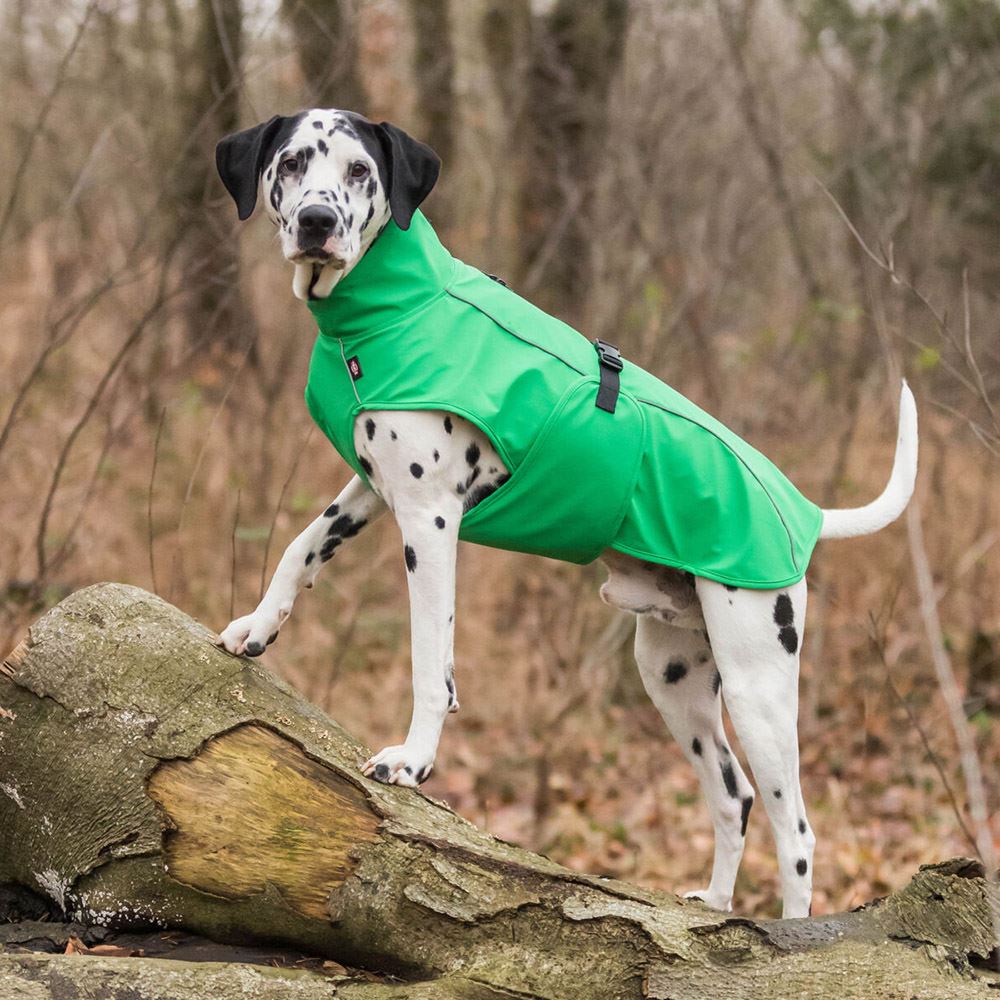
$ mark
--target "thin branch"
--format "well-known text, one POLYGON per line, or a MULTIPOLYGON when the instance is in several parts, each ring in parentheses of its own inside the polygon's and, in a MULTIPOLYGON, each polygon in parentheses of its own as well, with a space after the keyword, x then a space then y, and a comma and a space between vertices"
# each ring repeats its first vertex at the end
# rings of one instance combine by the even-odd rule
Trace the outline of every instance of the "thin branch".
MULTIPOLYGON (((912 499, 906 515, 911 558, 920 599, 920 611, 935 671, 947 711, 948 718, 959 750, 961 768, 966 787, 966 796, 974 829, 977 852, 990 878, 997 878, 997 854, 993 840, 982 772, 974 737, 965 715, 961 695, 948 652, 944 643, 933 578, 926 550, 918 502, 912 499)), ((1000 940, 1000 906, 993 905, 993 917, 997 940, 1000 940)))
POLYGON ((962 357, 972 376, 972 382, 948 364, 949 372, 962 383, 983 405, 989 415, 992 425, 989 435, 1000 442, 1000 417, 987 389, 982 373, 973 351, 971 343, 971 327, 967 275, 963 272, 964 340, 960 345, 949 325, 947 313, 939 311, 931 302, 926 295, 897 271, 893 243, 881 248, 879 253, 874 252, 861 235, 833 194, 819 178, 813 175, 813 180, 826 195, 863 251, 892 281, 914 296, 932 317, 942 338, 962 357))
POLYGON ((68 457, 76 440, 92 416, 106 389, 128 354, 143 334, 149 322, 163 306, 170 296, 165 290, 168 262, 164 260, 162 267, 160 284, 153 302, 140 318, 129 335, 121 345, 102 375, 83 412, 74 425, 61 448, 43 505, 35 540, 37 571, 37 580, 42 581, 46 574, 47 564, 45 538, 55 495, 59 487, 68 457))
POLYGON ((224 394, 213 415, 205 432, 188 481, 176 529, 178 544, 175 548, 175 556, 171 584, 170 600, 173 596, 173 583, 181 556, 181 548, 180 539, 182 539, 187 510, 190 503, 197 477, 216 423, 248 359, 254 344, 251 340, 231 377, 224 394))
POLYGON ((282 486, 279 496, 270 524, 265 546, 260 576, 259 600, 263 598, 265 588, 266 576, 270 548, 277 521, 287 489, 294 476, 300 461, 310 441, 316 424, 310 423, 306 434, 287 475, 282 486))
POLYGON ((161 411, 154 443, 154 451, 147 498, 148 552, 152 590, 154 594, 159 594, 155 568, 154 547, 153 506, 154 486, 158 460, 159 447, 167 410, 165 405, 161 411))
POLYGON ((235 511, 231 536, 231 568, 230 591, 229 621, 234 620, 235 600, 236 574, 237 550, 237 534, 239 522, 241 495, 241 489, 237 490, 235 511))
POLYGON ((878 656, 885 672, 887 686, 899 705, 904 709, 911 725, 918 734, 926 754, 937 772, 942 785, 949 799, 954 815, 972 850, 978 852, 976 837, 967 825, 959 803, 943 765, 931 745, 927 735, 906 699, 896 685, 886 656, 883 637, 879 633, 873 614, 869 613, 869 639, 878 656))
POLYGON ((98 7, 98 0, 92 0, 87 6, 71 41, 56 70, 54 82, 41 106, 24 150, 15 170, 11 189, 0 222, 0 248, 4 245, 5 239, 19 195, 21 186, 38 137, 43 130, 56 97, 64 84, 69 65, 82 39, 91 16, 98 7))

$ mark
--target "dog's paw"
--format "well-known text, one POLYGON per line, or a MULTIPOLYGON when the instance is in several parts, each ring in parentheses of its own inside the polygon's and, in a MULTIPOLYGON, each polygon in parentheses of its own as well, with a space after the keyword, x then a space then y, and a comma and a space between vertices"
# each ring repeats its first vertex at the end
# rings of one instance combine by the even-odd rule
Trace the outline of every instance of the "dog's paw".
POLYGON ((429 777, 433 768, 433 757, 415 752, 403 745, 386 748, 373 756, 360 767, 362 773, 382 783, 416 787, 429 777))
POLYGON ((724 897, 720 894, 714 894, 708 889, 694 890, 684 893, 684 899, 696 899, 701 901, 711 908, 717 910, 728 913, 732 913, 732 896, 724 897))
POLYGON ((267 646, 274 642, 278 635, 280 627, 287 615, 263 612, 259 609, 254 612, 237 619, 230 623, 217 639, 217 644, 233 654, 238 655, 244 654, 253 657, 261 655, 267 646))

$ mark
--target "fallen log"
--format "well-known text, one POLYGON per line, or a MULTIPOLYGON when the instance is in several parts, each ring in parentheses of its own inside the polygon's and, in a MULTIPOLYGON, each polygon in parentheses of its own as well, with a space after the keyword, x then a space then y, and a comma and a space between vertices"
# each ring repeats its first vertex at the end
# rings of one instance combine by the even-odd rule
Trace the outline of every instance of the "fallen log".
POLYGON ((838 997, 958 998, 988 995, 996 952, 991 915, 997 888, 974 862, 957 861, 921 869, 904 889, 857 912, 806 920, 772 921, 731 918, 675 896, 566 870, 547 859, 491 837, 419 792, 365 780, 356 769, 369 751, 255 660, 233 657, 213 645, 210 631, 155 596, 130 586, 103 584, 79 591, 42 617, 0 667, 0 881, 44 893, 68 920, 118 929, 177 927, 221 942, 276 944, 425 984, 410 996, 609 998, 838 997))

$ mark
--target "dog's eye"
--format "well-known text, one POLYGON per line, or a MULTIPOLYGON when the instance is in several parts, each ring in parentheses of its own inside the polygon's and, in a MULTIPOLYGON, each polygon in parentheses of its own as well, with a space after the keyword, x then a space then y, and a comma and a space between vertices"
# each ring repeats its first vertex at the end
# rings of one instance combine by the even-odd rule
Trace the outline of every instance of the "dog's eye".
POLYGON ((359 161, 351 165, 349 172, 349 176, 353 179, 358 179, 366 177, 370 171, 368 166, 364 163, 359 161))
POLYGON ((286 157, 281 160, 279 164, 279 171, 283 174, 288 174, 295 173, 298 168, 298 161, 297 157, 286 157))

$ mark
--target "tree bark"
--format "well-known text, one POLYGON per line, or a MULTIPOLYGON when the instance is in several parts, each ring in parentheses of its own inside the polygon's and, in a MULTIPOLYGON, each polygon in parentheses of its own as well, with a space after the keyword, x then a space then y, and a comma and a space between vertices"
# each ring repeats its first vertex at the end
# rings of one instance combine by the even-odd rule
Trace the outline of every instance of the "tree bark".
POLYGON ((356 0, 282 0, 281 14, 292 30, 302 76, 302 86, 305 107, 339 108, 363 113, 367 112, 367 98, 359 69, 358 32, 359 5, 356 0))
POLYGON ((76 593, 41 618, 0 668, 0 880, 44 892, 69 919, 116 928, 173 927, 234 943, 276 943, 425 984, 402 995, 580 999, 829 996, 956 998, 987 995, 989 974, 978 965, 996 949, 989 910, 997 891, 972 861, 923 868, 901 892, 855 913, 790 922, 728 918, 691 900, 568 871, 545 858, 493 838, 421 793, 369 781, 356 771, 367 750, 253 659, 231 657, 212 644, 212 633, 160 599, 133 587, 105 583, 76 593))

